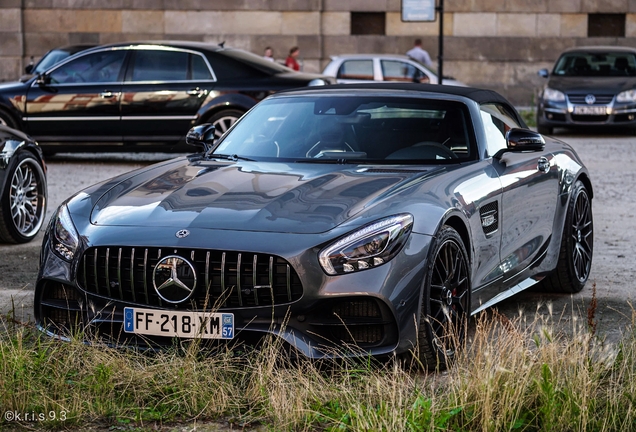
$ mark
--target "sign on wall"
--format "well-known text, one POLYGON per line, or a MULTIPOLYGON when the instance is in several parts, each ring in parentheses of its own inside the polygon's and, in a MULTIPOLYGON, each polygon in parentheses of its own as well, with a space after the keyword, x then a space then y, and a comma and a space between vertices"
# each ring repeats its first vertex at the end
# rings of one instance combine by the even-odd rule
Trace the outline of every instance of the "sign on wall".
POLYGON ((401 7, 401 19, 403 22, 436 21, 435 6, 435 0, 402 0, 401 7))

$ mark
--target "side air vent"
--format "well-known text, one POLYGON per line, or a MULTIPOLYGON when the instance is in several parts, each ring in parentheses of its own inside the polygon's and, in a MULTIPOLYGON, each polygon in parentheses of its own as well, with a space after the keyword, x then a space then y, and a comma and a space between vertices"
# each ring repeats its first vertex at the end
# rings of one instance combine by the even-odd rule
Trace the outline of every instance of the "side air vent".
POLYGON ((498 209, 498 205, 496 201, 494 201, 484 205, 480 208, 480 217, 483 230, 486 235, 492 234, 498 230, 499 220, 498 209))

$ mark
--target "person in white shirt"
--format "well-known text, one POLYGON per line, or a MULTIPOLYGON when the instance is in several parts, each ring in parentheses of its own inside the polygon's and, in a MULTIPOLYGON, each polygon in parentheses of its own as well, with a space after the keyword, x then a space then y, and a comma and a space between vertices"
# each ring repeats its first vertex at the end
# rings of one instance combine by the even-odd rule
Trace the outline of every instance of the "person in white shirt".
POLYGON ((430 67, 432 64, 430 56, 426 50, 422 49, 421 44, 422 46, 422 40, 417 38, 414 42, 414 47, 410 50, 406 52, 407 56, 425 65, 430 67))
POLYGON ((273 49, 269 46, 265 48, 264 52, 264 56, 263 56, 265 59, 273 62, 275 60, 273 57, 273 49))

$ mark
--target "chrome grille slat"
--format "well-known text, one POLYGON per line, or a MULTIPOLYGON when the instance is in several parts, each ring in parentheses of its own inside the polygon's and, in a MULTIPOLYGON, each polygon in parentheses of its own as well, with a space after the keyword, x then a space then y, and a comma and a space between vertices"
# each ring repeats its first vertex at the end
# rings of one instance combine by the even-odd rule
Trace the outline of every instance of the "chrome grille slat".
MULTIPOLYGON (((280 257, 249 252, 242 252, 169 248, 168 255, 173 254, 188 258, 193 265, 199 281, 194 294, 189 300, 175 307, 183 309, 188 308, 202 309, 209 308, 229 309, 239 307, 258 307, 285 304, 298 300, 302 295, 302 287, 299 277, 290 264, 280 257)), ((113 300, 155 307, 162 307, 162 303, 149 278, 152 278, 154 269, 162 257, 162 250, 157 248, 143 248, 143 255, 139 248, 131 247, 109 246, 100 248, 90 248, 84 252, 77 279, 82 288, 91 293, 112 298, 113 300), (119 289, 111 289, 115 284, 119 284, 119 289)))
MULTIPOLYGON (((612 94, 593 94, 596 100, 592 105, 606 105, 612 102, 614 95, 612 94)), ((576 104, 580 104, 587 105, 586 98, 590 93, 586 93, 584 94, 569 94, 567 95, 570 102, 576 104)))

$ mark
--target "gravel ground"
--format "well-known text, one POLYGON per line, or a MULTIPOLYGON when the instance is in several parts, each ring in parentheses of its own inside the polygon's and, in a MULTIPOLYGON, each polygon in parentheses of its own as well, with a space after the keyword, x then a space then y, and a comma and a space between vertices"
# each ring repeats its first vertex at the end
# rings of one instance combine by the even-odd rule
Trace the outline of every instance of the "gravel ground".
MULTIPOLYGON (((631 303, 634 297, 636 234, 636 138, 617 134, 589 136, 568 134, 556 136, 573 145, 590 170, 594 187, 593 211, 595 226, 595 247, 591 277, 587 285, 581 293, 571 296, 526 291, 498 305, 499 311, 511 317, 516 317, 521 309, 530 318, 538 311, 545 316, 551 303, 554 314, 561 317, 562 322, 567 324, 575 314, 586 316, 595 284, 598 303, 596 314, 599 333, 615 340, 628 328, 632 321, 631 303)), ((174 155, 158 154, 129 155, 125 154, 74 154, 54 156, 48 160, 49 198, 47 219, 58 205, 71 194, 93 183, 174 155)), ((0 245, 0 312, 4 314, 14 309, 16 318, 29 321, 32 316, 32 298, 38 266, 39 249, 42 238, 41 232, 34 241, 25 245, 0 245)))

